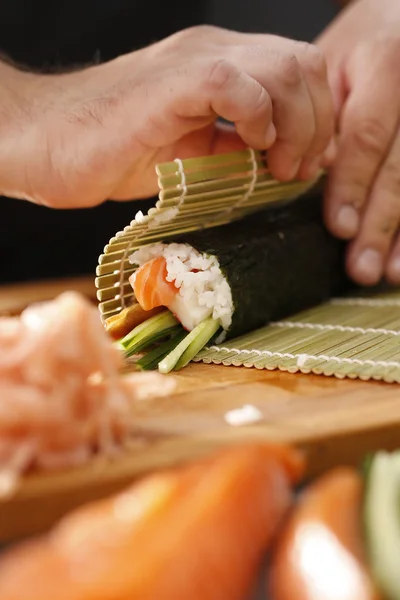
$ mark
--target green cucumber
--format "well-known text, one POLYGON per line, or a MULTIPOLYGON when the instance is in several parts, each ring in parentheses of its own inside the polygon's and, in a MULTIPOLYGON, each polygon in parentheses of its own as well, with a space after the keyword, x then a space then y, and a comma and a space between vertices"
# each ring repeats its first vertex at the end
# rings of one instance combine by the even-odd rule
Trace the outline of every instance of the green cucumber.
POLYGON ((217 332, 220 328, 219 322, 211 318, 200 324, 204 327, 199 330, 198 334, 181 356, 174 368, 174 370, 178 370, 184 367, 192 361, 192 360, 204 347, 217 332))
POLYGON ((128 357, 129 356, 142 350, 150 345, 155 341, 157 341, 169 335, 181 327, 176 318, 168 310, 154 316, 137 326, 132 331, 119 341, 120 347, 122 347, 128 357))
POLYGON ((136 362, 136 366, 143 370, 156 370, 160 361, 170 353, 180 342, 187 334, 182 328, 179 332, 169 339, 155 348, 155 349, 149 352, 139 360, 136 362))
POLYGON ((400 452, 393 453, 379 452, 370 459, 366 477, 366 487, 364 499, 364 525, 370 566, 377 585, 388 600, 400 600, 400 452))
POLYGON ((156 343, 161 342, 167 338, 174 335, 182 329, 180 325, 179 325, 153 333, 149 333, 147 336, 143 335, 138 338, 139 339, 134 340, 128 348, 124 350, 125 354, 127 358, 135 354, 137 354, 145 350, 156 343))
POLYGON ((174 316, 167 310, 166 310, 150 318, 138 325, 133 329, 124 337, 119 341, 121 345, 125 348, 129 346, 132 340, 141 334, 147 332, 151 330, 155 331, 165 326, 169 327, 178 323, 174 316))
MULTIPOLYGON (((192 330, 171 352, 159 363, 159 371, 165 375, 174 369, 190 346, 196 342, 197 338, 202 342, 196 354, 215 333, 220 326, 218 322, 209 317, 192 330), (212 332, 212 334, 207 337, 207 332, 212 332), (207 339, 203 342, 206 337, 207 339)), ((195 356, 192 352, 190 360, 195 356)))

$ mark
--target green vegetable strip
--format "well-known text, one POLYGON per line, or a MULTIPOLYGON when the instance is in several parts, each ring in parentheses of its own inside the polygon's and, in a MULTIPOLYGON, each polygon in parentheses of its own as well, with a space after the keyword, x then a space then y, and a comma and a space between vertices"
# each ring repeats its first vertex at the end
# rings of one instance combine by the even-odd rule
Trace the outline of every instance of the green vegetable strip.
POLYGON ((119 342, 119 346, 123 349, 127 357, 148 347, 153 343, 162 339, 181 329, 181 325, 169 311, 166 311, 153 317, 142 323, 135 328, 119 342))
POLYGON ((159 363, 159 371, 164 374, 166 374, 173 370, 182 356, 192 343, 194 343, 200 335, 204 340, 204 331, 211 331, 213 328, 210 323, 211 320, 216 328, 212 334, 212 336, 219 327, 219 324, 210 317, 201 323, 195 328, 159 363))
POLYGON ((130 347, 130 345, 136 338, 150 335, 152 331, 155 333, 164 329, 166 329, 178 324, 178 322, 172 314, 166 310, 148 319, 136 327, 128 334, 120 340, 120 344, 126 349, 130 347))
POLYGON ((149 352, 139 360, 136 364, 141 370, 156 370, 160 361, 165 357, 186 337, 187 333, 182 329, 181 331, 162 344, 158 346, 153 350, 149 352))
POLYGON ((175 370, 179 370, 189 364, 192 360, 204 347, 217 332, 220 328, 219 322, 211 318, 209 318, 202 323, 203 327, 199 332, 195 339, 184 352, 174 367, 175 370))
POLYGON ((128 349, 125 349, 125 356, 128 357, 138 353, 146 349, 151 346, 157 342, 161 341, 168 337, 175 334, 183 328, 179 325, 172 327, 156 332, 144 337, 142 336, 136 341, 130 345, 128 349))
POLYGON ((363 461, 362 465, 361 466, 361 473, 364 480, 368 480, 367 479, 369 475, 372 464, 374 459, 374 455, 372 454, 367 454, 363 461))

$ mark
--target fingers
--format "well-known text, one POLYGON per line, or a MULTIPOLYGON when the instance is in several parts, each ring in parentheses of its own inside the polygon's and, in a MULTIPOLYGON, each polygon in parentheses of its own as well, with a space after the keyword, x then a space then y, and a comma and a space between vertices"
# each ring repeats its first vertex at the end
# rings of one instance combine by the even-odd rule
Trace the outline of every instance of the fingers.
POLYGON ((392 70, 381 60, 374 59, 370 52, 366 52, 354 61, 357 68, 352 74, 351 91, 344 107, 340 125, 340 136, 337 157, 331 172, 326 197, 325 211, 327 224, 333 234, 345 239, 353 239, 360 230, 362 215, 375 179, 392 143, 397 128, 399 116, 398 82, 392 70))
POLYGON ((316 125, 311 95, 305 81, 301 67, 295 55, 285 54, 278 54, 275 58, 274 64, 264 76, 264 84, 271 93, 274 109, 273 120, 277 134, 276 142, 268 153, 268 165, 273 175, 280 180, 289 180, 296 177, 302 161, 308 150, 316 133, 316 125))
POLYGON ((399 95, 400 89, 400 79, 398 68, 400 57, 400 39, 378 38, 365 45, 359 46, 350 58, 345 71, 348 93, 341 115, 337 157, 331 170, 325 200, 325 212, 327 225, 334 235, 351 241, 347 258, 348 272, 355 281, 363 285, 375 285, 385 276, 392 281, 400 283, 400 249, 394 240, 400 226, 400 178, 398 172, 400 161, 400 139, 399 135, 400 109, 399 95))
MULTIPOLYGON (((189 94, 197 97, 196 106, 187 94, 183 94, 181 108, 176 104, 176 110, 182 115, 193 117, 200 115, 217 115, 235 124, 238 133, 244 142, 255 149, 265 149, 274 143, 276 135, 275 127, 272 121, 273 114, 271 97, 265 88, 255 79, 245 71, 237 67, 226 59, 218 59, 200 64, 194 70, 194 78, 193 87, 189 94)), ((182 85, 187 83, 182 81, 182 85)))
POLYGON ((136 162, 131 174, 125 174, 111 194, 112 199, 124 200, 150 195, 156 191, 155 163, 173 160, 177 155, 181 158, 242 149, 244 144, 256 149, 263 149, 273 144, 276 134, 272 119, 272 103, 269 95, 262 85, 245 72, 224 59, 215 59, 191 60, 190 67, 184 67, 164 74, 165 79, 161 78, 147 95, 146 111, 135 133, 135 139, 141 147, 151 151, 150 160, 136 162), (215 124, 216 115, 236 124, 236 132, 215 124), (160 103, 161 92, 165 89, 167 84, 169 89, 169 96, 160 103))
POLYGON ((311 143, 315 130, 315 122, 312 101, 299 64, 295 55, 291 53, 268 49, 262 46, 251 46, 247 47, 237 46, 231 50, 232 61, 243 71, 247 73, 267 91, 271 98, 273 109, 272 119, 276 130, 276 141, 268 153, 268 165, 273 175, 281 179, 291 179, 296 175, 302 159, 311 143))
MULTIPOLYGON (((201 27, 188 30, 174 37, 178 42, 180 55, 185 54, 185 48, 204 53, 210 51, 214 59, 222 62, 215 67, 218 79, 225 68, 224 76, 228 82, 226 65, 234 66, 260 84, 270 98, 273 108, 272 118, 276 133, 276 140, 268 154, 268 163, 273 175, 282 180, 293 179, 301 170, 300 177, 305 178, 313 176, 322 164, 329 164, 332 159, 332 152, 325 155, 334 131, 333 103, 327 77, 325 61, 320 51, 314 46, 271 35, 243 34, 210 27, 201 27)), ((238 131, 245 141, 251 140, 254 148, 268 148, 275 136, 272 126, 266 142, 261 140, 257 133, 260 128, 258 114, 264 115, 264 94, 260 92, 259 101, 247 109, 249 114, 235 120, 238 131), (254 106, 257 110, 250 119, 250 112, 254 106)), ((221 117, 231 112, 232 100, 225 99, 221 106, 222 95, 212 104, 221 117)), ((218 85, 213 87, 213 94, 217 92, 218 85)))
POLYGON ((332 163, 335 157, 334 124, 334 109, 332 93, 328 83, 326 63, 322 54, 316 46, 303 43, 297 43, 303 73, 312 101, 315 124, 315 132, 299 171, 299 177, 304 178, 312 177, 316 175, 321 166, 325 167, 332 163))
POLYGON ((324 160, 327 165, 332 156, 323 156, 334 133, 334 122, 333 103, 327 77, 326 65, 322 54, 316 47, 306 43, 295 42, 274 36, 252 36, 240 34, 239 40, 246 40, 247 44, 235 46, 233 57, 233 62, 261 83, 271 96, 274 110, 273 120, 277 133, 276 143, 268 152, 268 163, 273 175, 279 179, 285 180, 295 178, 301 168, 300 177, 307 178, 314 176, 324 160), (257 45, 248 43, 257 40, 257 45))
MULTIPOLYGON (((372 187, 364 213, 359 234, 351 246, 348 258, 349 273, 359 282, 365 285, 375 284, 384 276, 385 266, 391 249, 393 238, 398 230, 400 222, 400 173, 398 165, 400 164, 400 135, 398 134, 385 161, 381 167, 372 187)), ((388 275, 395 279, 395 267, 391 269, 388 267, 388 275)))

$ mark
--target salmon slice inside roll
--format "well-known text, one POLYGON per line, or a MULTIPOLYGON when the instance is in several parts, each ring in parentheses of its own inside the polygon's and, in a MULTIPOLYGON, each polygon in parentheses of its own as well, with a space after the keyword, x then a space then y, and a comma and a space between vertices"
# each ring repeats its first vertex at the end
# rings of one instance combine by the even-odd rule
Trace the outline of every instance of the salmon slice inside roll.
POLYGON ((227 331, 231 324, 234 307, 230 287, 220 268, 217 257, 199 252, 188 244, 168 244, 158 243, 148 246, 144 246, 131 255, 130 262, 138 267, 129 280, 137 300, 141 307, 145 310, 151 310, 160 306, 168 308, 175 316, 186 330, 191 331, 204 320, 211 317, 219 322, 223 330, 227 331))

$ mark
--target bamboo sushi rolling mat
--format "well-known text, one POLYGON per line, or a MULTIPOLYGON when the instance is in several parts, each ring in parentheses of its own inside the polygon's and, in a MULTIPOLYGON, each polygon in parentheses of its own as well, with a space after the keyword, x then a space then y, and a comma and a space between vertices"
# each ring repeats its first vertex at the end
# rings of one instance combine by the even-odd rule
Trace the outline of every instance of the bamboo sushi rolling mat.
MULTIPOLYGON (((177 381, 177 391, 170 397, 140 404, 137 408, 137 446, 112 465, 96 459, 87 467, 52 475, 38 475, 27 478, 16 495, 9 501, 0 503, 0 541, 8 540, 43 530, 71 508, 85 501, 104 496, 129 484, 135 476, 182 461, 201 456, 224 443, 264 440, 296 443, 307 450, 309 461, 308 476, 313 476, 336 464, 357 464, 368 451, 381 448, 393 449, 400 445, 400 388, 397 384, 288 373, 277 370, 236 368, 196 363, 172 375, 177 381), (260 411, 263 419, 251 425, 234 427, 226 422, 226 413, 246 404, 250 404, 260 411)), ((66 289, 78 290, 95 300, 95 289, 91 278, 0 287, 0 313, 17 313, 30 301, 50 299, 66 289)), ((368 333, 306 329, 305 334, 326 340, 331 334, 334 341, 339 333, 353 346, 357 335, 369 346, 373 338, 387 350, 386 361, 399 361, 398 336, 381 332, 368 333)), ((400 297, 392 295, 389 306, 385 301, 370 313, 370 323, 364 316, 363 329, 390 329, 396 332, 400 327, 400 297)), ((330 322, 351 327, 340 312, 347 304, 332 304, 330 322)), ((319 322, 329 309, 321 309, 302 316, 304 322, 319 322)), ((353 316, 362 320, 365 308, 362 300, 358 305, 349 304, 353 316)), ((298 330, 294 327, 275 327, 274 332, 286 336, 298 330)))
MULTIPOLYGON (((273 179, 267 169, 264 154, 248 150, 239 152, 200 158, 174 161, 157 166, 159 189, 159 200, 146 216, 141 213, 123 230, 112 238, 99 259, 96 282, 100 310, 103 320, 117 313, 134 300, 133 291, 128 279, 135 269, 128 257, 140 246, 170 239, 182 233, 229 223, 261 210, 272 204, 293 201, 311 187, 309 182, 280 183, 273 179)), ((328 304, 275 323, 220 346, 212 346, 201 351, 195 361, 227 365, 253 367, 260 369, 276 369, 363 379, 373 379, 400 383, 400 290, 386 295, 358 298, 334 299, 328 304)))

